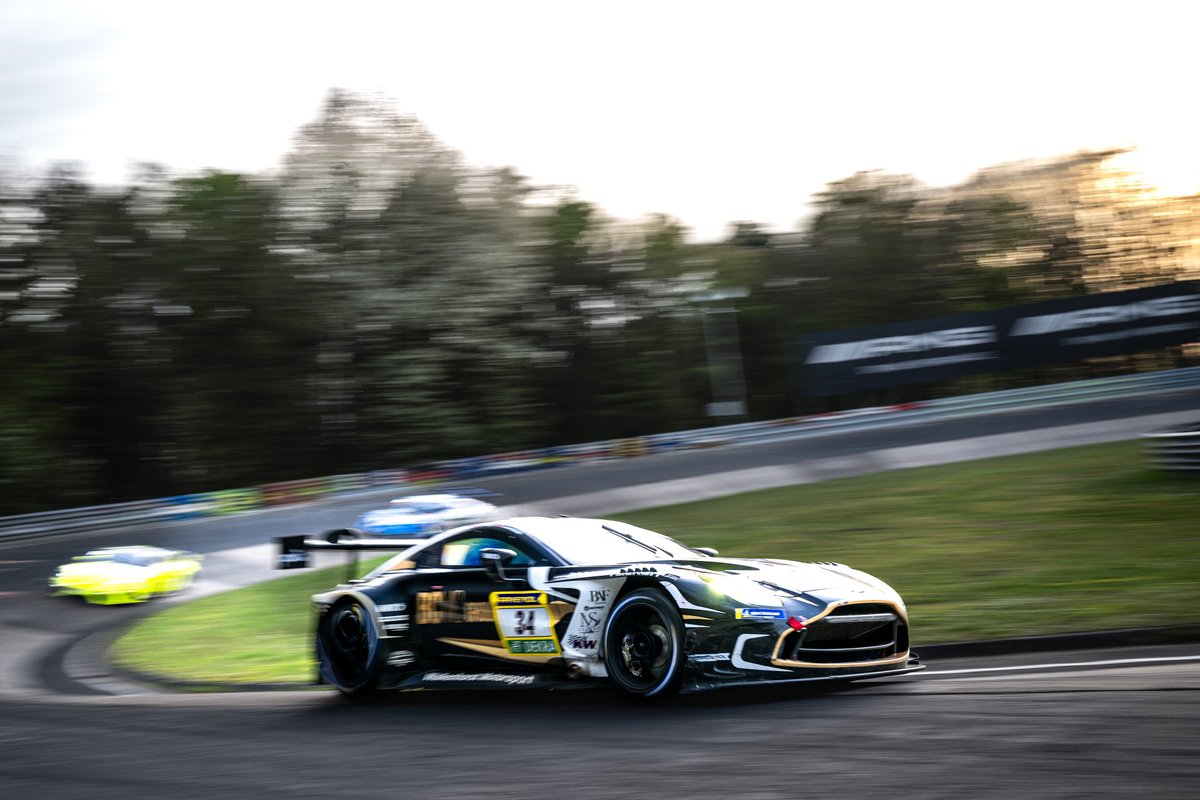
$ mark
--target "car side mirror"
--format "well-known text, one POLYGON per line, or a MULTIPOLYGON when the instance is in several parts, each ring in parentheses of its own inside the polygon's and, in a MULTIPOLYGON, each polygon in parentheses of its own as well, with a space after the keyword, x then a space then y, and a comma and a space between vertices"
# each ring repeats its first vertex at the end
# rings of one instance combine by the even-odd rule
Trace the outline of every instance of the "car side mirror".
POLYGON ((718 555, 718 550, 714 548, 708 547, 697 547, 693 549, 707 556, 714 557, 718 555))
POLYGON ((495 581, 509 581, 504 568, 519 555, 514 551, 506 548, 487 548, 480 551, 480 557, 486 572, 495 581))

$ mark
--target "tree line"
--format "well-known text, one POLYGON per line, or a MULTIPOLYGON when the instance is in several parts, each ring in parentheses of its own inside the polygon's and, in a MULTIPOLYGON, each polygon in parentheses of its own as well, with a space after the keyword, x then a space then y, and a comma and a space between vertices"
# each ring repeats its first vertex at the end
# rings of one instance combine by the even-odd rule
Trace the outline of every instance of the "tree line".
POLYGON ((798 393, 791 347, 800 333, 927 317, 1195 276, 1193 198, 1162 199, 1106 166, 1112 151, 986 169, 962 186, 933 190, 906 176, 867 171, 828 185, 799 229, 779 235, 754 222, 734 222, 723 242, 695 243, 671 216, 620 222, 574 194, 532 185, 514 170, 471 167, 414 119, 374 98, 334 91, 316 120, 299 131, 279 170, 265 176, 218 172, 180 177, 148 164, 127 188, 92 186, 78 168, 61 164, 33 177, 0 173, 0 514, 177 494, 712 425, 710 402, 744 401, 743 418, 765 419, 870 403, 1181 363, 1183 351, 894 390, 891 397, 809 398, 798 393))

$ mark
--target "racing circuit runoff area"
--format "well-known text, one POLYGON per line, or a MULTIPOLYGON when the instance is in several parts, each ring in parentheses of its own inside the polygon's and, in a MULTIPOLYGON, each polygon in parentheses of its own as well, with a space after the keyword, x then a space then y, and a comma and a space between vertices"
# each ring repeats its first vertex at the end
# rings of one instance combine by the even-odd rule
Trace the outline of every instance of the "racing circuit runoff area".
MULTIPOLYGON (((355 797, 508 798, 560 792, 575 797, 861 797, 902 794, 919 797, 1192 797, 1200 775, 1200 641, 1186 635, 1178 642, 1128 635, 1114 619, 1113 635, 945 647, 914 645, 928 669, 915 675, 830 687, 727 690, 640 707, 607 690, 550 693, 482 691, 396 694, 355 706, 324 690, 175 694, 124 682, 106 668, 101 656, 111 628, 145 612, 145 608, 89 607, 42 594, 51 565, 91 547, 134 542, 186 548, 205 553, 207 576, 190 597, 272 577, 270 537, 341 526, 379 498, 361 497, 236 517, 16 544, 0 549, 0 796, 18 798, 166 796, 171 797, 355 797)), ((1137 436, 1154 428, 1200 419, 1200 396, 1193 390, 782 442, 682 452, 498 478, 487 483, 519 512, 607 514, 754 488, 1137 436)))

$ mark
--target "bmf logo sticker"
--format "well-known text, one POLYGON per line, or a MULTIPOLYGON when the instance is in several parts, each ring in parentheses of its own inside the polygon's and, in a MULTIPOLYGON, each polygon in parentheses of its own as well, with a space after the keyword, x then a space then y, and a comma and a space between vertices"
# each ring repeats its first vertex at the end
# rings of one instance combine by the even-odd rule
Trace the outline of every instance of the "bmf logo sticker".
POLYGON ((756 608, 737 608, 734 615, 737 619, 770 621, 771 620, 781 620, 786 618, 786 612, 782 609, 756 608))

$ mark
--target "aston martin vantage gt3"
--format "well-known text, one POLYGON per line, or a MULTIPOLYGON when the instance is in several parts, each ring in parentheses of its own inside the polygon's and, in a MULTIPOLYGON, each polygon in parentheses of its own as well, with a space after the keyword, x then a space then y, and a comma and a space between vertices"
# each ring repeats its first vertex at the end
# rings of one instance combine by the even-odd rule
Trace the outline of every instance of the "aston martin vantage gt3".
MULTIPOLYGON (((313 597, 316 614, 315 643, 320 680, 349 695, 382 688, 551 687, 605 682, 640 698, 745 684, 864 679, 910 672, 922 668, 909 648, 909 620, 902 598, 882 580, 839 563, 719 557, 714 549, 689 547, 667 536, 617 521, 563 517, 523 517, 464 526, 412 545, 364 576, 313 597)), ((306 548, 370 549, 372 543, 340 536, 303 542, 306 548)), ((290 560, 303 558, 292 536, 290 560)))

